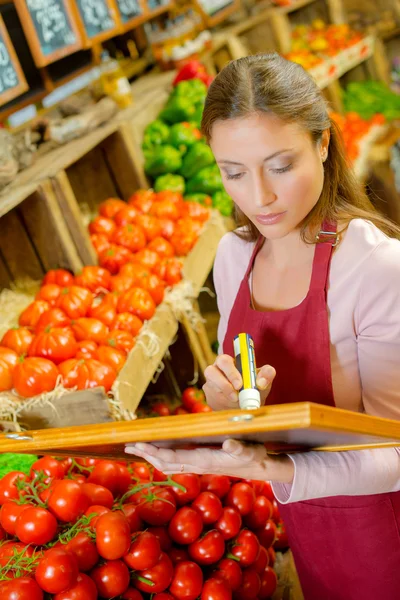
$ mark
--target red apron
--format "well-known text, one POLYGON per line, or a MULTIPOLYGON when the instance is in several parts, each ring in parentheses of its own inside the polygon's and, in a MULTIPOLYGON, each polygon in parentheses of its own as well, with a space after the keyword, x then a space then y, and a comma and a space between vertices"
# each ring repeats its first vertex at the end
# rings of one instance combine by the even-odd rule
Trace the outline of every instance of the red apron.
MULTIPOLYGON (((304 594, 305 600, 394 600, 400 597, 400 492, 362 496, 339 496, 281 505, 280 511, 286 526, 290 543, 304 594)), ((249 278, 262 238, 257 243, 231 312, 223 347, 225 353, 233 356, 233 338, 240 332, 250 333, 254 340, 257 365, 272 364, 277 372, 267 404, 309 401, 335 406, 331 374, 329 324, 326 298, 328 277, 332 250, 336 237, 331 234, 324 243, 316 244, 310 288, 307 297, 296 307, 281 311, 257 311, 252 309, 249 278)), ((324 227, 324 231, 334 232, 335 227, 324 227)))

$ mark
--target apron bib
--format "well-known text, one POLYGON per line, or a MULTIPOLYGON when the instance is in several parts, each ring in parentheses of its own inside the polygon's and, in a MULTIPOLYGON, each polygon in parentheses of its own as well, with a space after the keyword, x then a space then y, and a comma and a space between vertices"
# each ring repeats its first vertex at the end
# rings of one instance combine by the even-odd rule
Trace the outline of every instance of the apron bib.
MULTIPOLYGON (((319 499, 280 506, 304 595, 305 600, 376 600, 383 598, 394 600, 400 597, 400 492, 363 496, 345 496, 319 499)), ((253 336, 257 365, 271 364, 277 372, 267 404, 276 404, 307 401, 335 407, 332 383, 330 356, 329 322, 327 304, 327 290, 329 270, 333 247, 337 244, 336 227, 325 223, 319 237, 325 240, 316 245, 309 291, 306 297, 298 306, 282 311, 259 311, 252 309, 249 281, 255 258, 262 244, 262 237, 258 240, 232 309, 223 346, 224 353, 233 356, 233 339, 238 333, 246 332, 253 336)))

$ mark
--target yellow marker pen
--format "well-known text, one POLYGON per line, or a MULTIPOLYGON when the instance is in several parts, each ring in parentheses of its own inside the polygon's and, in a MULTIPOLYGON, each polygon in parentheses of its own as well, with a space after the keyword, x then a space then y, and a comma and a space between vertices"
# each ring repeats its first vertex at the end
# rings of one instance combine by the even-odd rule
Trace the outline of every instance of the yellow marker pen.
POLYGON ((241 409, 256 409, 260 408, 261 402, 260 393, 256 385, 256 367, 254 347, 254 343, 252 338, 249 334, 241 333, 234 338, 234 351, 236 366, 242 376, 243 386, 239 393, 239 403, 241 409))

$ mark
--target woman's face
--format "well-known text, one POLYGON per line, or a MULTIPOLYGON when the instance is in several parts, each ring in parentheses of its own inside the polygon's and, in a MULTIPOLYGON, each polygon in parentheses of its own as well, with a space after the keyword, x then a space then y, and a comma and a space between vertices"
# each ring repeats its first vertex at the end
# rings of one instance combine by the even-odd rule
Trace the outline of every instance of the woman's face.
POLYGON ((210 144, 222 174, 225 188, 239 208, 254 224, 267 239, 280 239, 298 227, 318 201, 322 190, 324 177, 323 160, 326 156, 329 142, 329 133, 325 132, 320 144, 315 144, 307 133, 295 123, 286 123, 273 115, 263 114, 255 114, 247 118, 216 122, 213 127, 210 144))

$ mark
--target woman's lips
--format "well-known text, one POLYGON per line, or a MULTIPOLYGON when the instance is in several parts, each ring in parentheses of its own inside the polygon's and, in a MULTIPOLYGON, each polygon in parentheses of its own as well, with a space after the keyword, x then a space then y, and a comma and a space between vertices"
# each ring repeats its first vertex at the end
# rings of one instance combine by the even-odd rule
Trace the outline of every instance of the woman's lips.
POLYGON ((261 214, 256 216, 256 219, 260 224, 265 225, 272 225, 277 223, 283 218, 286 213, 287 212, 282 212, 280 213, 272 213, 265 215, 261 214))

